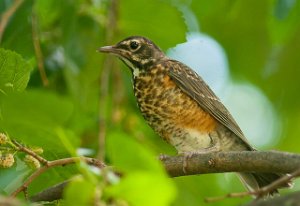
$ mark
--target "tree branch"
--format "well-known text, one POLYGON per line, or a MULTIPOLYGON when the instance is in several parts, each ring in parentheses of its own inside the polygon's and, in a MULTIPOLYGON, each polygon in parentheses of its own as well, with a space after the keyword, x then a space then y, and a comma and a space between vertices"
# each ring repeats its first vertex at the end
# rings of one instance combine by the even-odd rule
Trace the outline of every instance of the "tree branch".
POLYGON ((300 154, 290 153, 286 152, 270 151, 244 151, 240 152, 224 152, 201 154, 196 154, 191 157, 187 159, 183 156, 176 156, 172 157, 168 156, 163 157, 162 160, 168 173, 173 177, 190 175, 201 174, 213 173, 236 172, 247 172, 276 173, 291 173, 300 168, 300 154), (186 166, 183 166, 185 161, 186 166))
MULTIPOLYGON (((256 152, 246 151, 240 152, 222 152, 218 153, 196 154, 189 158, 184 160, 185 157, 181 156, 163 156, 162 161, 167 171, 171 177, 175 177, 182 176, 200 174, 231 172, 262 172, 289 173, 293 176, 285 176, 277 181, 267 186, 272 188, 282 184, 284 182, 288 182, 293 177, 299 176, 300 172, 300 154, 272 151, 258 151, 256 152), (186 162, 185 173, 184 172, 184 161, 186 162)), ((61 198, 62 192, 66 184, 62 183, 49 188, 30 198, 32 200, 38 200, 51 201, 58 197, 61 198), (51 191, 51 195, 47 192, 51 191)), ((213 198, 217 200, 231 197, 241 197, 266 191, 263 187, 261 191, 247 192, 237 193, 233 193, 219 197, 213 198)), ((296 198, 292 195, 293 199, 296 198)))

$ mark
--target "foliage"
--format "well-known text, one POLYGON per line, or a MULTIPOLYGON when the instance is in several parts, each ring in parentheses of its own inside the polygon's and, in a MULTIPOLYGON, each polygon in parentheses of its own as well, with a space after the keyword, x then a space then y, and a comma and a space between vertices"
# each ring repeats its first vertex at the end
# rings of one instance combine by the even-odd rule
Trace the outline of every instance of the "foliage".
POLYGON ((0 72, 1 70, 0 76, 0 80, 1 80, 0 84, 0 88, 1 92, 5 94, 6 92, 15 91, 23 91, 26 87, 29 80, 30 73, 31 69, 30 65, 25 61, 23 60, 21 56, 14 52, 6 50, 0 48, 0 59, 1 65, 0 72))
MULTIPOLYGON (((117 61, 107 68, 106 57, 95 52, 98 47, 116 42, 130 35, 144 35, 150 38, 165 50, 185 41, 185 36, 188 31, 188 18, 184 19, 181 12, 187 9, 193 13, 201 31, 216 39, 222 46, 228 56, 231 71, 236 80, 249 81, 261 88, 273 104, 283 123, 283 132, 277 135, 282 138, 276 148, 291 151, 299 152, 298 143, 300 115, 299 83, 300 71, 299 65, 300 25, 298 18, 300 10, 300 2, 287 0, 247 1, 205 1, 153 0, 149 1, 129 0, 107 0, 103 1, 71 0, 62 1, 50 0, 25 0, 9 19, 1 18, 1 22, 8 21, 2 33, 0 56, 0 131, 30 147, 41 147, 44 151, 42 156, 50 160, 79 155, 83 148, 88 148, 89 155, 96 157, 99 152, 98 129, 99 124, 104 119, 106 123, 106 151, 105 162, 116 167, 124 176, 120 178, 114 175, 111 170, 95 171, 84 164, 53 168, 36 179, 29 187, 28 194, 32 195, 66 179, 73 178, 64 194, 64 200, 60 202, 65 205, 88 205, 98 198, 103 205, 202 205, 204 197, 215 196, 230 192, 244 190, 238 180, 230 175, 207 175, 169 179, 156 157, 160 153, 176 154, 174 150, 160 139, 146 124, 139 113, 132 92, 129 73, 125 66, 117 61), (44 64, 48 84, 39 76, 44 64), (108 76, 107 88, 100 88, 104 75, 108 76), (105 112, 101 110, 104 104, 105 112)), ((23 162, 24 154, 14 154, 15 163, 11 168, 0 169, 0 195, 10 195, 34 170, 23 162)), ((2 14, 11 8, 16 0, 0 1, 0 13, 2 14)), ((224 204, 232 205, 249 201, 246 199, 224 200, 224 204)))

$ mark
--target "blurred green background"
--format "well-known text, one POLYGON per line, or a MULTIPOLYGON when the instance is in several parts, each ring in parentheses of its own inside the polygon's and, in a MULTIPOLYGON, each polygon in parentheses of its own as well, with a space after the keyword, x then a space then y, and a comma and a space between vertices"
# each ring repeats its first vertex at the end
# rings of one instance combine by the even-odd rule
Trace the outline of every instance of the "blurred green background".
MULTIPOLYGON (((68 0, 63 1, 51 0, 0 0, 1 22, 0 37, 0 132, 5 132, 24 144, 42 147, 46 158, 52 160, 69 156, 72 150, 95 157, 102 158, 109 164, 117 166, 127 174, 134 174, 123 185, 116 188, 105 190, 108 196, 126 200, 133 205, 171 205, 205 205, 203 198, 245 190, 233 174, 214 174, 175 178, 170 181, 157 164, 155 158, 159 153, 176 154, 175 150, 161 140, 144 121, 139 112, 133 95, 130 72, 119 60, 96 52, 97 47, 113 44, 128 36, 135 35, 147 36, 169 54, 179 59, 181 53, 189 50, 188 46, 183 49, 176 45, 187 42, 191 34, 204 35, 213 40, 221 50, 226 71, 231 80, 231 86, 246 83, 259 92, 260 96, 252 96, 253 99, 262 97, 267 104, 263 108, 260 101, 255 101, 259 110, 252 110, 248 115, 258 116, 263 124, 260 130, 272 130, 270 139, 262 144, 251 139, 251 132, 246 133, 250 141, 258 148, 300 152, 300 67, 298 62, 300 58, 300 0, 252 0, 247 1, 235 0, 212 1, 198 0, 68 0), (7 20, 8 11, 18 4, 15 10, 7 20), (264 120, 264 108, 272 113, 264 120), (133 190, 132 194, 123 193, 129 188, 133 190), (65 142, 69 142, 72 148, 67 147, 65 142)), ((17 164, 13 168, 0 170, 0 194, 10 194, 32 171, 21 161, 22 155, 16 155, 17 164)), ((75 167, 65 167, 52 170, 38 178, 29 188, 30 195, 81 172, 75 167)), ((236 205, 250 200, 246 199, 230 199, 209 205, 236 205)), ((240 89, 234 97, 235 103, 247 110, 247 102, 239 96, 244 91, 240 89)), ((242 115, 243 129, 248 130, 247 125, 253 125, 247 116, 242 115)), ((216 68, 216 82, 221 81, 223 73, 216 68)), ((193 53, 193 59, 207 58, 193 53)), ((72 205, 72 198, 67 198, 66 205, 72 205)), ((74 197, 76 191, 69 190, 69 196, 74 197)), ((83 188, 81 183, 72 186, 83 188)), ((228 108, 234 107, 228 100, 228 108)), ((297 183, 293 190, 300 189, 297 183)), ((235 94, 229 94, 223 101, 235 94)), ((205 45, 206 39, 200 39, 205 45)), ((244 112, 235 111, 238 115, 244 112)), ((221 87, 226 87, 227 81, 221 87)))

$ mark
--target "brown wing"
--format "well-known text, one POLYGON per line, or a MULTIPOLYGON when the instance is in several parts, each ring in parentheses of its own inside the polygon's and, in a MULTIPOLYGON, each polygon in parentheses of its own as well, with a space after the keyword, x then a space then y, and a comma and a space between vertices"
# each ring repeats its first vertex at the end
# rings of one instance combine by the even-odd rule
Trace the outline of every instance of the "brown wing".
POLYGON ((252 148, 239 127, 229 112, 214 93, 198 74, 191 69, 187 66, 180 62, 173 60, 169 60, 167 64, 169 68, 169 75, 180 88, 184 92, 196 101, 202 109, 206 111, 210 114, 219 122, 239 137, 251 148, 252 148))

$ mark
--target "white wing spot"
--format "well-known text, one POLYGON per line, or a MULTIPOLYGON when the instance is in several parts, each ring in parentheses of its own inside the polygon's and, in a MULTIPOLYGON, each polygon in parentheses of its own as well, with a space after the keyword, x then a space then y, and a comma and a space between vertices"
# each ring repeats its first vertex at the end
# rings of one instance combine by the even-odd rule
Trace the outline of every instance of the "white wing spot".
POLYGON ((212 96, 208 96, 206 97, 212 100, 220 102, 221 101, 217 98, 212 96))

